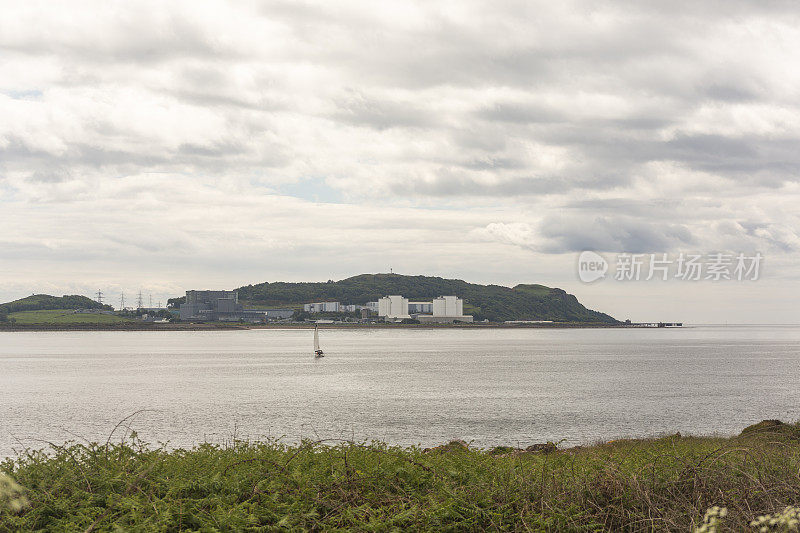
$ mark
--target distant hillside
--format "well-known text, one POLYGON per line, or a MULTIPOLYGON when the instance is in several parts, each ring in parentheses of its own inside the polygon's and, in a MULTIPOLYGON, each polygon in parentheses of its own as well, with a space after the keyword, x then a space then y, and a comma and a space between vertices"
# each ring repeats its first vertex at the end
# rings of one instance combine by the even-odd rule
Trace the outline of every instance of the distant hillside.
POLYGON ((239 288, 239 298, 250 305, 285 306, 325 300, 338 301, 349 304, 364 304, 386 295, 399 294, 413 300, 428 300, 441 295, 455 295, 465 299, 465 313, 473 314, 476 320, 488 319, 492 321, 517 320, 544 320, 603 323, 616 323, 615 319, 608 315, 585 308, 575 297, 560 289, 536 285, 518 285, 512 288, 495 285, 477 285, 460 280, 423 276, 407 276, 395 274, 363 274, 339 281, 296 283, 279 282, 250 285, 239 288))
POLYGON ((0 314, 12 313, 22 311, 50 310, 67 309, 97 309, 114 310, 111 306, 101 304, 89 298, 79 295, 65 295, 61 297, 57 297, 49 295, 39 294, 27 297, 0 305, 0 314))

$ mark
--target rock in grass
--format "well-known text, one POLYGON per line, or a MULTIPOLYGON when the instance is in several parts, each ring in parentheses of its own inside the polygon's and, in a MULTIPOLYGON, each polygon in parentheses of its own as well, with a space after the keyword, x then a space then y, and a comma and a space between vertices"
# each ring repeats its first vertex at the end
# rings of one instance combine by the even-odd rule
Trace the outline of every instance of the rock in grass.
POLYGON ((489 455, 497 455, 508 454, 519 450, 520 449, 509 446, 496 446, 489 451, 489 455))
POLYGON ((528 447, 524 450, 527 452, 542 453, 546 454, 551 453, 557 451, 557 445, 549 441, 545 443, 534 444, 528 447))
POLYGON ((528 454, 546 454, 553 453, 559 449, 555 443, 548 441, 549 442, 533 444, 524 449, 504 446, 499 446, 490 450, 489 454, 499 458, 512 457, 528 454))
POLYGON ((444 453, 460 451, 464 451, 468 450, 468 445, 465 441, 461 440, 453 440, 448 443, 436 447, 423 449, 423 453, 444 453))
POLYGON ((764 420, 758 423, 748 426, 741 432, 740 436, 765 433, 785 433, 788 426, 779 420, 764 420))

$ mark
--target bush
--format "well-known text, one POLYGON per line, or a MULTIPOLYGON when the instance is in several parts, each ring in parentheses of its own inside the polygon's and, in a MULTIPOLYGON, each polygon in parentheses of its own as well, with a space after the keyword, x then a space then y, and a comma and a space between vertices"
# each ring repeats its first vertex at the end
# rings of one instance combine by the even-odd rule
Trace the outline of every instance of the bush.
POLYGON ((203 444, 189 450, 154 449, 136 440, 120 443, 54 446, 49 452, 31 451, 0 464, 0 469, 27 489, 28 506, 19 513, 0 508, 0 531, 80 531, 267 530, 566 531, 689 531, 717 525, 731 531, 749 530, 762 513, 775 514, 800 499, 800 441, 788 433, 740 436, 731 439, 680 437, 621 441, 563 450, 546 444, 517 448, 496 448, 493 455, 458 440, 429 450, 394 447, 382 443, 308 442, 290 446, 274 440, 254 443, 235 441, 226 446, 203 444), (714 505, 719 507, 710 514, 705 511, 714 505))

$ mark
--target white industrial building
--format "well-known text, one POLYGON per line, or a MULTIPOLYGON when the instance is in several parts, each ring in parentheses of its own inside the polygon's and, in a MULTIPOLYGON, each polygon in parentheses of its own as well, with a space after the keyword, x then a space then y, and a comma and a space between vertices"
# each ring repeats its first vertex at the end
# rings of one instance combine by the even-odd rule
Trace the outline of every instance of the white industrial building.
POLYGON ((401 320, 405 318, 413 318, 425 323, 434 322, 438 323, 457 322, 473 322, 473 316, 463 314, 463 300, 455 296, 441 296, 434 299, 430 302, 410 302, 402 296, 396 295, 384 297, 378 300, 378 316, 390 320, 401 320))
POLYGON ((463 300, 454 296, 441 296, 433 300, 432 304, 433 310, 433 316, 454 317, 459 317, 463 316, 463 300))
POLYGON ((409 303, 408 299, 398 295, 393 296, 388 296, 378 299, 378 316, 390 319, 400 319, 411 318, 409 314, 409 303))

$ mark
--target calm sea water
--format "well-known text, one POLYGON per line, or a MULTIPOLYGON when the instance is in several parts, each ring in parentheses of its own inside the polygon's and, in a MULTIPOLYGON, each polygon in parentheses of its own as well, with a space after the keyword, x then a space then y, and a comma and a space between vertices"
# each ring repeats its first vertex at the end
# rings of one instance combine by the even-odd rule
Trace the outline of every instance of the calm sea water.
POLYGON ((263 330, 203 332, 72 332, 0 333, 0 457, 11 455, 16 448, 83 438, 103 441, 120 420, 138 410, 147 409, 129 422, 145 441, 186 447, 202 441, 225 442, 233 437, 255 439, 266 437, 380 439, 391 443, 435 445, 457 437, 483 447, 566 439, 571 445, 624 436, 646 436, 669 432, 735 434, 747 425, 768 418, 800 420, 800 326, 699 327, 676 329, 607 329, 323 330, 320 335, 327 358, 313 360, 311 330, 263 330))

